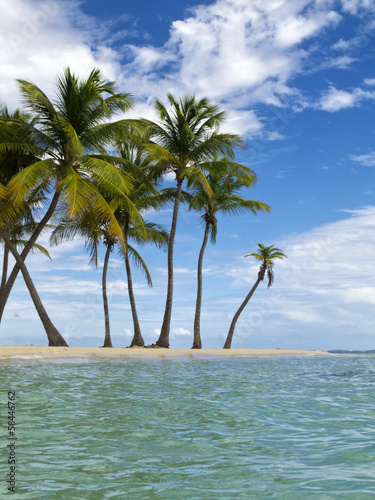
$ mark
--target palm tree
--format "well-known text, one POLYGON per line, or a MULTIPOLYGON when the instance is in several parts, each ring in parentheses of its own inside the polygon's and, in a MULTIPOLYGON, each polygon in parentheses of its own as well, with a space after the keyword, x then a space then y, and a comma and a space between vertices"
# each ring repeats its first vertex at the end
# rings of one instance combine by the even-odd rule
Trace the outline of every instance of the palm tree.
POLYGON ((105 335, 103 347, 112 347, 110 329, 109 312, 107 294, 107 274, 109 258, 117 240, 114 236, 110 234, 106 221, 100 221, 94 211, 88 205, 87 210, 76 215, 72 218, 65 219, 61 219, 59 224, 51 234, 50 242, 53 246, 76 237, 83 238, 85 243, 85 250, 88 251, 90 258, 89 263, 98 267, 98 251, 100 243, 103 242, 106 249, 104 260, 102 275, 102 290, 104 314, 105 326, 105 335))
MULTIPOLYGON (((89 201, 96 213, 107 220, 111 236, 116 236, 122 241, 122 233, 108 204, 96 187, 111 196, 119 198, 136 217, 137 212, 128 199, 129 184, 128 179, 116 166, 115 159, 106 153, 104 148, 113 136, 123 125, 125 121, 109 122, 110 118, 119 111, 124 112, 132 105, 133 100, 130 94, 116 93, 114 83, 105 81, 98 69, 94 69, 86 80, 80 80, 67 68, 57 83, 56 99, 52 102, 41 89, 31 82, 24 80, 18 80, 26 108, 35 116, 33 125, 18 124, 15 120, 9 122, 12 127, 19 125, 20 129, 27 129, 33 139, 34 147, 29 144, 0 143, 0 152, 31 154, 37 152, 42 159, 23 169, 9 181, 9 191, 16 206, 24 201, 31 191, 42 185, 49 187, 52 196, 51 203, 23 251, 20 255, 12 244, 9 248, 16 260, 16 265, 8 280, 7 291, 8 295, 20 269, 30 285, 30 278, 24 262, 33 245, 59 205, 65 209, 69 218, 81 212, 89 201)), ((50 345, 67 345, 56 328, 51 328, 51 321, 46 319, 46 311, 42 310, 35 294, 35 287, 32 286, 33 299, 45 328, 50 345)), ((0 234, 8 244, 2 227, 0 234)), ((6 215, 4 211, 0 215, 0 220, 6 215)), ((1 121, 0 127, 6 122, 1 121)))
POLYGON ((150 273, 145 262, 135 247, 129 244, 129 240, 134 240, 140 246, 151 243, 159 248, 164 248, 168 243, 169 233, 165 231, 163 227, 155 223, 144 221, 144 230, 137 224, 133 224, 124 214, 121 218, 123 225, 124 233, 125 247, 120 247, 119 250, 123 255, 125 263, 127 278, 127 284, 130 304, 132 313, 133 327, 134 331, 132 340, 129 347, 140 347, 144 346, 144 340, 141 331, 136 307, 130 261, 131 258, 134 265, 140 268, 144 271, 148 285, 152 286, 152 281, 150 273))
MULTIPOLYGON (((17 109, 14 113, 10 113, 4 104, 0 108, 0 144, 12 143, 15 147, 14 151, 1 150, 0 155, 0 183, 5 189, 0 203, 3 219, 2 229, 16 248, 24 248, 28 243, 25 238, 30 237, 38 226, 34 216, 40 211, 40 205, 45 201, 43 184, 29 194, 25 202, 15 207, 8 194, 7 187, 12 178, 23 169, 40 159, 31 151, 27 154, 22 151, 16 151, 17 145, 21 146, 27 143, 31 149, 34 145, 33 140, 27 126, 33 123, 29 116, 17 109)), ((0 290, 0 323, 9 292, 7 292, 9 285, 7 281, 9 257, 10 250, 4 239, 0 238, 4 244, 3 261, 3 269, 0 290)), ((48 251, 40 245, 34 243, 29 251, 38 250, 49 257, 48 251)))
MULTIPOLYGON (((141 246, 147 243, 152 243, 161 248, 166 245, 169 236, 162 227, 134 216, 125 204, 112 200, 110 204, 118 223, 122 230, 123 244, 119 244, 119 240, 110 235, 107 222, 98 218, 89 207, 80 216, 73 219, 63 221, 56 229, 51 238, 52 244, 57 244, 77 236, 84 237, 86 249, 90 252, 90 263, 98 266, 98 246, 102 240, 106 247, 102 277, 102 288, 105 323, 105 338, 103 347, 112 347, 106 286, 106 281, 109 257, 116 244, 125 262, 129 299, 131 307, 134 330, 131 346, 144 346, 144 340, 141 333, 135 301, 132 278, 130 260, 138 267, 144 271, 148 284, 152 286, 151 276, 146 264, 139 253, 128 241, 132 240, 141 246)), ((126 134, 122 133, 116 135, 113 145, 116 154, 126 162, 117 166, 126 174, 131 185, 131 190, 127 197, 140 213, 159 208, 166 202, 167 196, 159 194, 153 187, 158 178, 152 179, 148 183, 144 182, 145 177, 154 175, 153 162, 149 152, 142 144, 149 139, 147 130, 138 131, 129 129, 126 134), (139 169, 131 174, 126 170, 129 163, 139 169), (135 175, 141 171, 143 175, 135 175)))
POLYGON ((247 257, 251 256, 261 262, 257 280, 254 285, 237 311, 234 316, 223 348, 227 350, 231 348, 232 339, 236 323, 241 313, 251 298, 256 289, 267 273, 268 281, 268 289, 272 286, 274 280, 273 267, 275 259, 282 259, 287 257, 282 251, 273 245, 269 246, 265 246, 257 242, 258 248, 259 246, 257 253, 251 253, 244 256, 247 257))
MULTIPOLYGON (((145 262, 135 248, 128 243, 131 239, 140 246, 151 243, 160 248, 164 248, 167 244, 169 236, 162 226, 147 221, 141 226, 139 220, 135 218, 125 205, 119 205, 115 213, 123 232, 124 244, 120 249, 125 262, 129 298, 132 314, 134 332, 130 347, 144 347, 144 341, 140 327, 134 294, 130 261, 131 257, 134 264, 144 271, 148 284, 152 286, 151 276, 145 262)), ((171 197, 170 192, 160 193, 154 189, 150 190, 151 185, 157 186, 159 178, 157 170, 156 172, 154 159, 145 145, 149 142, 151 130, 142 128, 136 133, 117 136, 115 143, 115 148, 120 157, 138 167, 151 182, 147 185, 140 176, 133 176, 131 193, 128 197, 141 213, 147 213, 150 209, 159 210, 171 197)))
POLYGON ((208 237, 211 236, 211 242, 215 244, 217 233, 217 214, 220 212, 224 214, 236 215, 251 212, 255 215, 260 211, 270 212, 270 208, 267 204, 256 201, 243 199, 239 193, 242 188, 253 186, 256 180, 255 173, 239 178, 231 173, 222 176, 219 172, 214 172, 207 175, 207 180, 210 187, 210 194, 205 190, 200 183, 193 181, 193 195, 190 205, 190 209, 203 211, 201 218, 202 224, 205 228, 203 241, 199 255, 197 271, 197 294, 194 324, 194 332, 193 349, 201 349, 202 345, 200 330, 200 323, 202 296, 202 269, 204 252, 208 241, 208 237))
MULTIPOLYGON (((0 182, 4 188, 13 176, 26 166, 35 161, 34 156, 28 163, 26 156, 14 155, 2 152, 0 155, 0 182)), ((28 120, 28 116, 23 114, 18 109, 11 115, 4 104, 0 104, 0 120, 6 120, 10 119, 15 120, 28 120)), ((3 270, 0 291, 0 302, 1 300, 1 295, 6 283, 8 265, 9 251, 5 243, 4 245, 3 264, 3 270)), ((0 126, 0 142, 18 141, 14 134, 14 131, 8 130, 4 126, 0 126)), ((14 220, 8 222, 7 227, 7 232, 9 232, 14 225, 14 220)), ((19 142, 21 142, 21 137, 19 137, 19 142)), ((1 202, 3 204, 5 200, 1 202)))
POLYGON ((157 245, 161 246, 166 243, 168 236, 158 225, 148 222, 138 223, 135 228, 129 220, 124 223, 124 212, 120 209, 114 210, 120 224, 124 224, 123 235, 125 246, 116 238, 110 234, 107 222, 99 220, 94 212, 89 208, 72 219, 61 220, 59 224, 54 230, 51 236, 50 242, 53 246, 75 238, 83 238, 85 242, 85 249, 89 252, 91 265, 98 266, 98 252, 100 244, 104 244, 106 249, 104 259, 102 274, 102 291, 105 327, 104 348, 113 348, 110 330, 109 308, 107 294, 107 275, 110 256, 116 245, 125 261, 126 267, 129 299, 131 306, 134 328, 134 335, 131 346, 143 346, 144 342, 140 328, 135 303, 132 281, 130 263, 130 257, 136 265, 144 270, 148 284, 152 286, 151 276, 146 264, 138 252, 129 243, 128 239, 133 239, 140 244, 144 244, 150 241, 157 245))
POLYGON ((169 110, 159 100, 155 101, 156 113, 158 117, 158 123, 149 123, 154 141, 148 147, 158 162, 159 169, 166 173, 170 172, 174 174, 177 184, 174 197, 174 203, 170 235, 168 245, 168 278, 166 304, 161 332, 156 344, 160 347, 169 347, 169 340, 173 294, 173 253, 179 206, 181 199, 183 181, 194 176, 209 190, 208 184, 204 174, 209 162, 213 167, 213 159, 219 155, 230 159, 225 162, 215 161, 215 168, 225 173, 230 163, 238 168, 243 174, 246 168, 229 161, 234 159, 233 147, 242 146, 242 142, 239 136, 232 134, 219 133, 219 128, 227 115, 206 98, 198 100, 194 95, 188 95, 178 100, 168 93, 169 110))

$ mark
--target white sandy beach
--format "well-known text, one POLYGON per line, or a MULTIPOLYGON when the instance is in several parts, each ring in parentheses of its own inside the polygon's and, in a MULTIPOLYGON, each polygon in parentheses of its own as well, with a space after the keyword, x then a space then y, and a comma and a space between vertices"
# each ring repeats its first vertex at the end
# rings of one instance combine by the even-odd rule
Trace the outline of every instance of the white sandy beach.
POLYGON ((159 358, 174 357, 179 357, 198 358, 223 356, 227 357, 262 356, 281 356, 285 355, 312 356, 328 355, 327 351, 288 350, 276 349, 203 349, 199 350, 185 349, 143 348, 110 348, 88 347, 59 347, 37 346, 0 346, 0 358, 5 357, 7 358, 24 356, 31 357, 85 357, 155 357, 159 358))

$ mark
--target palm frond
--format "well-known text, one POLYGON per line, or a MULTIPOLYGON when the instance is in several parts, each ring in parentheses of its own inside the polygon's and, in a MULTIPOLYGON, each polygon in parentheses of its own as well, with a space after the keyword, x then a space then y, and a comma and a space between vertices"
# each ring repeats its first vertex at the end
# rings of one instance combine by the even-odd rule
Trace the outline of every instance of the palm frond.
POLYGON ((97 197, 98 193, 93 184, 89 181, 80 176, 72 166, 67 166, 63 176, 55 188, 61 192, 61 201, 66 207, 70 218, 86 209, 86 207, 93 203, 93 200, 97 197))
POLYGON ((138 268, 144 271, 145 276, 148 284, 151 288, 153 285, 150 273, 145 262, 141 256, 135 249, 135 248, 130 245, 127 246, 128 250, 129 256, 132 260, 133 264, 138 268))
POLYGON ((84 149, 76 131, 70 122, 65 119, 61 120, 61 128, 65 135, 66 139, 66 144, 68 149, 71 154, 75 156, 79 155, 80 156, 84 154, 84 149))
POLYGON ((26 198, 29 193, 42 183, 48 182, 56 177, 56 165, 54 159, 46 159, 37 162, 25 168, 13 177, 8 184, 9 192, 15 203, 16 204, 22 203, 26 198))
POLYGON ((122 198, 127 196, 131 190, 132 184, 132 176, 123 172, 118 168, 103 157, 96 155, 89 155, 81 158, 80 163, 83 170, 87 172, 98 185, 110 197, 118 196, 122 198))
POLYGON ((98 263, 98 247, 105 233, 105 224, 101 224, 93 210, 92 211, 90 206, 85 212, 81 213, 70 219, 62 218, 59 223, 50 236, 50 245, 56 246, 64 242, 78 238, 84 240, 84 248, 89 254, 90 258, 89 263, 97 267, 98 263))
POLYGON ((194 166, 190 166, 181 170, 178 177, 182 178, 187 175, 190 177, 194 177, 195 181, 195 182, 199 183, 201 187, 207 194, 210 199, 212 198, 213 194, 213 192, 210 184, 204 173, 198 168, 194 166))
POLYGON ((133 225, 128 228, 128 237, 136 242, 138 245, 143 246, 149 243, 153 244, 159 248, 167 248, 169 237, 169 232, 161 225, 150 222, 144 222, 145 235, 140 229, 137 225, 133 225))
POLYGON ((272 285, 274 280, 273 267, 274 263, 273 261, 275 258, 280 259, 288 258, 281 250, 277 248, 273 245, 269 246, 266 246, 260 243, 257 243, 258 247, 258 252, 245 255, 245 257, 253 257, 257 260, 262 262, 262 264, 259 273, 259 275, 263 280, 265 271, 267 271, 268 281, 268 288, 272 285))
MULTIPOLYGON (((52 259, 47 249, 41 245, 37 243, 34 243, 34 244, 30 251, 31 253, 35 253, 37 251, 49 258, 51 261, 52 259)), ((29 240, 25 240, 13 239, 12 237, 12 243, 17 247, 23 248, 27 245, 28 241, 29 240)))
POLYGON ((268 213, 272 210, 267 204, 258 201, 252 200, 245 200, 239 196, 231 196, 228 200, 217 208, 223 213, 228 213, 234 215, 240 215, 250 211, 255 215, 261 211, 268 213))
POLYGON ((268 284, 268 288, 270 288, 272 285, 274 281, 274 275, 272 269, 273 268, 269 266, 267 269, 268 284))
POLYGON ((46 95, 41 89, 31 82, 23 79, 17 79, 25 107, 34 113, 38 116, 43 120, 47 119, 52 122, 56 116, 56 112, 53 105, 46 95))

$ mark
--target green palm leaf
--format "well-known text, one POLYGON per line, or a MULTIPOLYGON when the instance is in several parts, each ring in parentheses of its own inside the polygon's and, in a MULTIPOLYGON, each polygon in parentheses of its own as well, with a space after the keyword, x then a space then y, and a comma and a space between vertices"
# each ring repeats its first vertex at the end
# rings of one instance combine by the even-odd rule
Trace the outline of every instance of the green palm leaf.
POLYGON ((10 195, 13 199, 15 204, 22 203, 26 198, 30 192, 36 188, 36 186, 54 179, 56 175, 56 165, 54 159, 45 159, 32 164, 22 170, 12 178, 8 185, 10 195))

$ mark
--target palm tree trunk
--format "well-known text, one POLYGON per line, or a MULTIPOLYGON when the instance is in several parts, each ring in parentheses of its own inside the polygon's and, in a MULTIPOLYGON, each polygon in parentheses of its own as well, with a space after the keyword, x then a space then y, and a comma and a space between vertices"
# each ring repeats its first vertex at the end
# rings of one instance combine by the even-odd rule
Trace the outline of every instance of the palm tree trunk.
POLYGON ((23 275, 24 280, 45 330, 49 341, 49 346, 67 346, 67 344, 50 319, 43 305, 31 278, 24 262, 24 261, 6 234, 0 231, 1 236, 3 237, 18 265, 23 275))
POLYGON ((259 272, 258 278, 254 285, 239 308, 235 314, 234 316, 231 324, 229 330, 223 349, 230 349, 231 347, 232 340, 234 331, 236 324, 237 321, 241 313, 248 303, 259 284, 262 280, 263 279, 260 275, 260 273, 259 272))
POLYGON ((166 304, 163 322, 160 334, 156 344, 160 347, 168 348, 169 346, 170 324, 171 320, 173 293, 173 257, 174 243, 177 224, 178 213, 181 195, 182 185, 182 180, 178 179, 173 212, 171 230, 168 245, 168 280, 167 291, 166 304))
MULTIPOLYGON (((20 255, 22 261, 24 261, 35 243, 37 239, 51 218, 55 210, 59 200, 60 196, 60 192, 55 192, 50 205, 46 213, 39 223, 33 234, 31 236, 27 244, 20 255)), ((2 318, 5 307, 11 291, 20 270, 20 266, 17 261, 8 279, 4 288, 5 289, 1 288, 0 299, 0 323, 2 318)))
POLYGON ((201 349, 202 345, 200 331, 200 318, 201 314, 202 292, 202 275, 203 259, 204 253, 207 243, 209 234, 210 224, 206 221, 206 225, 203 242, 201 248, 198 261, 197 276, 197 294, 195 314, 194 323, 194 337, 192 349, 201 349))
POLYGON ((112 344, 110 332, 110 328, 109 313, 107 295, 106 284, 108 264, 110 255, 112 249, 112 245, 107 243, 107 248, 104 261, 102 279, 102 286, 103 304, 104 308, 105 328, 105 336, 104 343, 103 347, 107 347, 112 348, 112 344))
POLYGON ((131 342, 130 347, 134 347, 136 346, 140 347, 144 346, 144 340, 141 333, 136 306, 133 288, 132 282, 131 269, 129 259, 127 241, 127 227, 124 233, 124 237, 126 248, 125 258, 125 262, 127 277, 128 291, 131 308, 133 322, 134 332, 133 338, 131 342))
POLYGON ((4 243, 3 267, 0 289, 0 295, 1 297, 4 292, 4 290, 6 285, 8 269, 9 251, 9 249, 6 243, 4 243))

